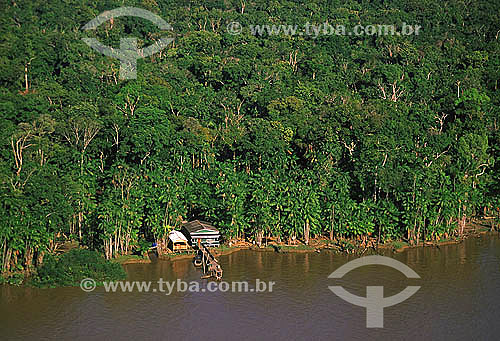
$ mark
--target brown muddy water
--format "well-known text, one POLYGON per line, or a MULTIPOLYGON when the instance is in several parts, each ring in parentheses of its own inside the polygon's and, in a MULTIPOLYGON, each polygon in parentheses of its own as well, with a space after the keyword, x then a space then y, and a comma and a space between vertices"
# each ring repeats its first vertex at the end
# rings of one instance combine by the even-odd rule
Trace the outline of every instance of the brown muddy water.
MULTIPOLYGON (((251 288, 256 279, 275 282, 272 292, 253 293, 215 292, 174 292, 170 295, 160 292, 125 292, 106 293, 102 287, 88 293, 78 288, 37 289, 6 286, 0 287, 0 339, 112 340, 128 339, 167 340, 274 340, 389 339, 500 340, 500 240, 498 236, 485 235, 456 245, 411 249, 390 256, 408 265, 420 275, 422 279, 408 279, 401 273, 389 267, 375 265, 363 266, 348 273, 341 279, 329 279, 328 275, 343 264, 355 258, 325 252, 280 254, 269 252, 241 251, 220 258, 224 273, 224 281, 249 281, 251 288), (366 285, 384 286, 385 297, 396 294, 409 285, 418 285, 422 288, 405 302, 384 309, 384 329, 366 328, 366 309, 341 300, 327 288, 332 285, 341 285, 353 294, 366 297, 366 285)), ((130 281, 153 281, 152 288, 156 287, 159 278, 169 281, 181 280, 199 282, 205 289, 208 282, 200 279, 200 271, 193 266, 190 260, 180 260, 174 262, 162 261, 152 264, 133 264, 125 266, 130 281)))

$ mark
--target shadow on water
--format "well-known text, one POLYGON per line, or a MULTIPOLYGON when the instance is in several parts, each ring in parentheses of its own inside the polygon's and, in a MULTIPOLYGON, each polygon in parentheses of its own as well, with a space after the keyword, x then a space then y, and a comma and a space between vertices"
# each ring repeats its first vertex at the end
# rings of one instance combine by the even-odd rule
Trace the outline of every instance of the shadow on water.
POLYGON ((151 262, 157 262, 158 260, 158 254, 156 250, 149 250, 148 253, 148 257, 151 262))

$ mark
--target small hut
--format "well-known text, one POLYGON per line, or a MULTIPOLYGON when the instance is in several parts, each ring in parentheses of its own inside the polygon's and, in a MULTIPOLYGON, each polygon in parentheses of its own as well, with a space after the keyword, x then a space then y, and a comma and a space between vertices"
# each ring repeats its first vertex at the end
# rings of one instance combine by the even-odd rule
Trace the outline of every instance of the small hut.
POLYGON ((183 223, 181 231, 187 239, 190 245, 194 246, 198 244, 198 241, 208 247, 218 247, 220 240, 220 232, 214 227, 208 223, 203 221, 198 220, 194 220, 194 221, 183 223))
POLYGON ((169 240, 168 244, 172 251, 176 252, 179 251, 183 251, 188 249, 188 241, 184 234, 179 231, 174 230, 169 233, 168 238, 169 236, 169 240))

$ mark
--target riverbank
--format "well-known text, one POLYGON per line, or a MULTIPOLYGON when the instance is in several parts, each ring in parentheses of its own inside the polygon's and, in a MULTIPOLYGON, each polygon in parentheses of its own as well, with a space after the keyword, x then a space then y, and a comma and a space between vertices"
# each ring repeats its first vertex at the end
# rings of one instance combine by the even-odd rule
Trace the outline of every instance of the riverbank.
MULTIPOLYGON (((407 249, 425 247, 439 247, 452 244, 458 244, 469 238, 476 237, 483 234, 492 233, 499 233, 490 229, 488 225, 482 222, 474 222, 467 225, 462 236, 448 236, 437 241, 428 241, 412 245, 405 241, 399 240, 389 240, 384 243, 377 243, 377 238, 343 239, 337 239, 331 240, 323 236, 310 239, 309 246, 298 240, 292 245, 274 240, 268 240, 267 244, 259 246, 243 240, 233 241, 231 246, 225 245, 213 249, 215 257, 225 256, 243 250, 250 250, 262 252, 293 253, 309 253, 332 252, 342 254, 363 254, 370 250, 377 252, 378 250, 391 251, 397 253, 402 252, 407 249)), ((152 263, 151 259, 138 256, 123 256, 113 261, 124 265, 128 264, 147 263, 152 263)), ((178 254, 173 253, 160 256, 160 260, 174 261, 186 259, 191 259, 195 256, 195 251, 191 251, 178 254)))
MULTIPOLYGON (((399 240, 389 240, 384 243, 377 243, 376 238, 342 239, 337 239, 331 240, 323 236, 311 239, 309 245, 299 241, 292 245, 270 239, 260 247, 250 242, 241 240, 231 241, 231 246, 227 245, 222 245, 218 248, 213 249, 213 253, 217 257, 225 256, 243 250, 251 250, 261 252, 292 253, 313 253, 332 252, 336 254, 350 254, 361 255, 367 252, 388 252, 399 253, 409 249, 423 247, 439 247, 451 244, 458 244, 470 238, 489 233, 498 233, 498 231, 492 231, 490 226, 487 221, 475 221, 467 225, 462 236, 447 236, 436 241, 422 243, 412 245, 405 241, 399 240)), ((167 254, 159 257, 155 254, 151 252, 145 256, 135 255, 125 255, 112 260, 111 263, 117 263, 121 265, 134 264, 149 264, 157 260, 168 261, 175 261, 188 259, 192 259, 196 252, 193 250, 188 252, 167 254)), ((6 283, 10 284, 19 285, 31 276, 24 271, 11 272, 7 277, 0 276, 0 284, 6 283)))

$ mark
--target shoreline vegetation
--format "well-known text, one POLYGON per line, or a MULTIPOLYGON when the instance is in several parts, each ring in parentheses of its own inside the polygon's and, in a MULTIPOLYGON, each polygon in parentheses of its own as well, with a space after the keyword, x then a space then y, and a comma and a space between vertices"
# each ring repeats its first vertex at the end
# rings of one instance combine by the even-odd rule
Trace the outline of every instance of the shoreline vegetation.
MULTIPOLYGON (((58 255, 48 257, 42 266, 33 272, 14 272, 5 277, 0 276, 0 284, 26 285, 41 288, 65 286, 78 286, 82 278, 94 278, 99 286, 104 281, 123 280, 126 276, 122 266, 130 264, 149 264, 153 262, 149 255, 124 255, 111 260, 106 260, 100 253, 82 248, 73 243, 69 249, 58 255)), ((490 233, 498 233, 500 229, 496 229, 486 220, 468 224, 462 236, 452 236, 435 241, 429 241, 413 244, 400 240, 391 240, 377 244, 377 239, 351 239, 331 240, 323 236, 310 239, 308 245, 301 241, 297 241, 294 245, 279 243, 274 240, 270 240, 260 246, 243 240, 232 241, 230 246, 223 244, 219 247, 212 249, 215 257, 220 257, 244 250, 263 252, 290 253, 309 253, 332 252, 339 254, 347 254, 362 255, 369 251, 377 253, 388 251, 399 253, 410 248, 427 247, 438 247, 460 243, 467 239, 490 233)), ((152 257, 157 261, 176 261, 194 258, 195 251, 191 250, 186 252, 172 253, 174 252, 152 257)))
MULTIPOLYGON (((411 244, 401 240, 389 241, 382 244, 376 245, 376 240, 370 240, 366 243, 360 240, 330 240, 324 237, 310 238, 309 246, 299 241, 296 245, 288 245, 284 243, 278 243, 274 240, 269 241, 266 245, 258 246, 252 243, 244 241, 238 241, 233 245, 229 246, 224 244, 217 248, 212 249, 216 257, 225 256, 243 250, 284 253, 315 253, 325 251, 330 251, 343 254, 356 254, 360 255, 370 250, 377 252, 379 250, 388 250, 398 253, 410 248, 425 247, 438 247, 448 245, 458 244, 469 238, 477 237, 484 234, 493 233, 498 233, 497 229, 492 228, 484 223, 488 222, 485 220, 477 223, 468 224, 464 233, 461 237, 456 236, 452 236, 448 238, 443 238, 438 241, 428 241, 417 244, 411 244)), ((194 258, 194 251, 179 253, 169 253, 157 258, 161 261, 172 261, 190 259, 194 258)), ((126 256, 112 260, 123 265, 143 263, 150 263, 153 261, 147 257, 135 256, 126 256)))

